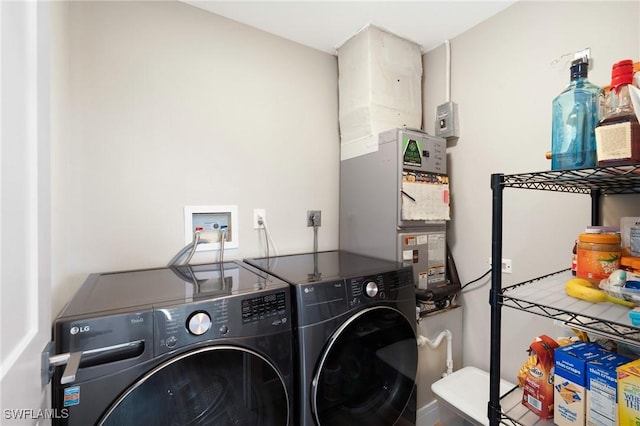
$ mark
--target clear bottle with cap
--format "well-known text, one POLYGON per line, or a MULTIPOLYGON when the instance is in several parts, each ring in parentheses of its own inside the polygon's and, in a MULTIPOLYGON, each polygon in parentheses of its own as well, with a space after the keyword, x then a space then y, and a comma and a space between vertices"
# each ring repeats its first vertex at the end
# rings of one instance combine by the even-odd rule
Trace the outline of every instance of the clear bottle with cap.
POLYGON ((605 103, 603 116, 596 128, 596 135, 598 166, 626 165, 640 162, 640 125, 631 100, 629 87, 633 84, 633 61, 629 59, 620 61, 613 65, 611 84, 605 103))
POLYGON ((560 170, 595 167, 597 160, 596 149, 595 128, 598 123, 600 106, 602 102, 603 92, 601 88, 588 81, 588 58, 580 58, 573 61, 570 68, 570 84, 552 101, 552 135, 551 166, 552 170, 560 170))

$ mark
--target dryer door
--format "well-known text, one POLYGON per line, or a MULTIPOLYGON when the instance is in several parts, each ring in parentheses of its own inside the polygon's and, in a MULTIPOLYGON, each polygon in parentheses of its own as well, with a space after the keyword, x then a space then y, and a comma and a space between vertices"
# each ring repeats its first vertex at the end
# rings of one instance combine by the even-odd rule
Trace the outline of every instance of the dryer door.
POLYGON ((408 319, 399 311, 389 307, 379 306, 361 311, 346 322, 335 332, 320 359, 312 385, 312 408, 317 424, 321 426, 392 425, 402 416, 413 394, 417 371, 418 355, 415 331, 408 319))
POLYGON ((271 363, 256 353, 242 348, 229 346, 214 346, 183 353, 161 364, 142 377, 127 390, 105 414, 99 424, 104 425, 245 425, 283 426, 288 424, 290 414, 287 391, 282 377, 271 363))

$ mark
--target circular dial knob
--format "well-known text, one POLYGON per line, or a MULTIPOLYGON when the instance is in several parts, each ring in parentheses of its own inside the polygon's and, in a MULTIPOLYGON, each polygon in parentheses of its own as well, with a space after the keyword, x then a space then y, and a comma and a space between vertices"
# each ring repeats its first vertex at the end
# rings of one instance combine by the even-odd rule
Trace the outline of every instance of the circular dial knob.
POLYGON ((365 284, 365 291, 366 295, 373 298, 377 295, 379 290, 378 285, 374 282, 370 281, 365 284))
POLYGON ((211 326, 211 319, 209 315, 205 312, 196 312, 189 317, 187 324, 187 328, 190 333, 194 335, 199 336, 207 332, 211 326))

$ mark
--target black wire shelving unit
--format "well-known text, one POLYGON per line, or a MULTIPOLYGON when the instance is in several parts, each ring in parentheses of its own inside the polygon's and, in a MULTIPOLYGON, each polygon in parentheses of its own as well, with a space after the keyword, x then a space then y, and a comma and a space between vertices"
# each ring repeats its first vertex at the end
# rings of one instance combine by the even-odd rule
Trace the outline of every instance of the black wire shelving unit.
MULTIPOLYGON (((502 288, 501 262, 493 262, 490 296, 491 313, 490 398, 487 406, 490 425, 495 426, 500 424, 521 425, 553 424, 553 421, 542 421, 522 406, 516 390, 500 396, 501 307, 505 306, 560 321, 572 327, 640 346, 640 329, 630 324, 628 317, 628 308, 608 303, 596 304, 567 297, 564 292, 564 283, 571 277, 570 270, 556 272, 522 283, 502 288)), ((602 195, 631 194, 640 194, 640 164, 637 165, 514 174, 491 174, 492 200, 492 259, 502 259, 502 237, 503 193, 505 188, 514 188, 583 194, 591 196, 591 225, 600 225, 600 203, 602 195)))

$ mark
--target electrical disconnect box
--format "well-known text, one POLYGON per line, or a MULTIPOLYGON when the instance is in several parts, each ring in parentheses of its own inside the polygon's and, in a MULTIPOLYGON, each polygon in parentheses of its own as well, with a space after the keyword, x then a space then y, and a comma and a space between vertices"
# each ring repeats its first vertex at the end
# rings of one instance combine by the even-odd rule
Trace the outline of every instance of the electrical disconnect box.
POLYGON ((442 137, 444 138, 459 137, 458 120, 458 106, 453 102, 449 101, 436 107, 436 115, 435 132, 436 136, 442 137))

